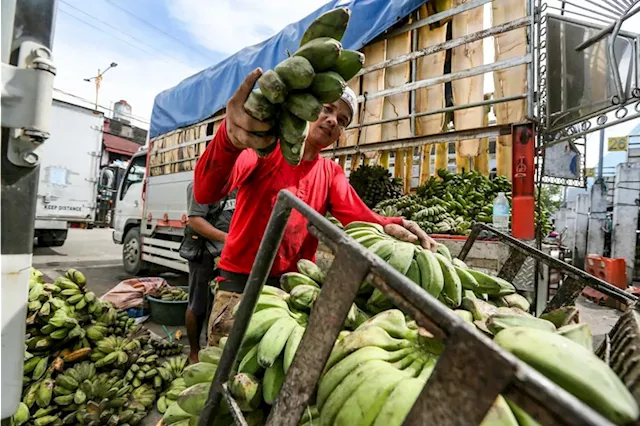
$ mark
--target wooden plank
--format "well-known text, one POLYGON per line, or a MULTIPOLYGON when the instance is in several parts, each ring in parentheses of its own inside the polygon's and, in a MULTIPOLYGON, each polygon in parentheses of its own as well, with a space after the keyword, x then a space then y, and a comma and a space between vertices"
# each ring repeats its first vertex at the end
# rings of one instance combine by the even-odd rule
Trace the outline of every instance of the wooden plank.
MULTIPOLYGON (((421 112, 438 109, 445 107, 445 84, 440 84, 416 90, 416 112, 421 112)), ((443 51, 420 58, 416 62, 416 79, 421 80, 436 77, 443 75, 447 51, 443 51)), ((441 26, 433 29, 429 26, 425 26, 417 30, 418 36, 418 49, 423 49, 446 41, 448 23, 441 26)), ((440 133, 445 123, 445 114, 441 113, 416 118, 416 135, 423 135, 440 133)), ((420 170, 421 170, 420 183, 424 183, 429 177, 431 165, 431 154, 432 146, 428 145, 423 148, 420 170)), ((424 18, 430 15, 425 4, 419 8, 419 17, 424 18)), ((436 163, 438 162, 436 150, 436 163)))
MULTIPOLYGON (((386 70, 380 70, 362 76, 362 93, 374 93, 384 89, 385 78, 386 70)), ((365 101, 364 106, 362 123, 366 123, 375 121, 379 121, 382 117, 383 105, 384 99, 380 98, 372 101, 365 101)), ((370 65, 385 60, 385 53, 386 41, 383 40, 374 44, 364 47, 365 61, 365 66, 370 65)), ((382 134, 382 126, 379 124, 362 128, 359 135, 358 144, 363 144, 380 141, 382 134)))
POLYGON ((343 171, 346 171, 346 166, 347 156, 345 155, 343 155, 339 157, 339 162, 338 162, 340 166, 343 171))
POLYGON ((351 156, 350 170, 353 171, 357 170, 360 166, 361 165, 362 155, 360 154, 355 154, 351 156))
MULTIPOLYGON (((345 131, 341 137, 338 142, 338 147, 347 146, 352 146, 356 145, 358 141, 358 136, 361 129, 355 128, 350 130, 345 131)), ((354 90, 355 94, 361 94, 362 77, 357 77, 351 79, 348 83, 349 87, 354 90)), ((355 113, 351 123, 354 124, 360 122, 360 108, 355 112, 355 113)))
MULTIPOLYGON (((526 65, 522 65, 494 72, 495 97, 498 98, 526 93, 526 65)), ((524 56, 526 52, 526 29, 522 28, 494 36, 495 54, 495 62, 524 56)), ((526 16, 526 7, 525 0, 492 0, 493 25, 497 25, 526 16)), ((526 100, 518 100, 494 105, 498 124, 519 122, 525 119, 526 113, 526 100)), ((496 144, 497 174, 511 179, 512 149, 511 136, 500 136, 496 144)))
POLYGON ((432 145, 426 145, 421 148, 421 156, 420 169, 419 167, 420 173, 420 177, 419 184, 423 184, 429 179, 431 171, 430 172, 431 164, 431 155, 432 145))
POLYGON ((402 179, 404 178, 404 150, 395 150, 394 153, 394 177, 402 179))
POLYGON ((389 167, 389 151, 385 151, 381 153, 379 161, 379 164, 386 169, 390 168, 389 167))
MULTIPOLYGON (((383 98, 383 104, 382 119, 392 119, 401 116, 407 116, 410 112, 410 93, 406 92, 395 95, 389 96, 383 98)), ((385 74, 384 85, 384 89, 390 89, 402 86, 411 81, 411 65, 409 61, 401 64, 387 68, 385 74)), ((393 121, 382 124, 382 137, 381 141, 396 140, 397 139, 411 137, 411 124, 409 119, 403 119, 405 120, 393 121)), ((386 59, 391 59, 405 55, 411 51, 411 31, 389 39, 388 38, 386 50, 386 59)))
MULTIPOLYGON (((451 69, 452 73, 477 67, 483 65, 484 61, 483 48, 483 39, 452 49, 451 69)), ((471 77, 455 80, 452 83, 454 105, 462 105, 482 101, 484 93, 483 87, 484 83, 484 74, 471 77)), ((452 20, 452 39, 483 30, 483 7, 479 7, 454 16, 452 20)), ((454 111, 455 130, 461 130, 481 127, 483 122, 483 107, 478 107, 454 111)), ((480 142, 478 139, 463 140, 456 143, 456 162, 458 170, 464 168, 468 169, 467 161, 462 157, 473 157, 478 154, 480 142)), ((455 0, 454 6, 462 5, 467 0, 455 0)))
MULTIPOLYGON (((489 138, 480 138, 480 151, 478 155, 474 159, 474 170, 478 171, 485 176, 489 176, 489 138)), ((491 107, 488 105, 483 108, 484 110, 484 125, 488 126, 489 119, 489 115, 491 107)), ((486 94, 484 99, 490 99, 492 95, 486 94)))
POLYGON ((414 148, 409 148, 405 150, 404 178, 404 193, 406 194, 410 192, 411 186, 411 182, 413 174, 414 148))
POLYGON ((448 157, 448 143, 440 143, 435 146, 435 153, 434 176, 438 176, 437 174, 438 170, 443 169, 447 169, 449 160, 448 157))

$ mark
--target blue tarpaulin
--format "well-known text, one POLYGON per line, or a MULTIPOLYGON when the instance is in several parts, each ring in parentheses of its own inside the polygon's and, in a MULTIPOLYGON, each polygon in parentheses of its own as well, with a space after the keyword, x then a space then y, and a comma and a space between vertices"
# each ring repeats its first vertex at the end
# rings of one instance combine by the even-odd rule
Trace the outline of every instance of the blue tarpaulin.
POLYGON ((174 87, 164 91, 156 96, 152 112, 150 128, 150 137, 155 137, 176 129, 194 124, 209 118, 222 109, 246 76, 256 67, 260 67, 264 70, 271 69, 287 57, 287 50, 291 53, 296 51, 305 29, 319 16, 332 8, 348 6, 352 13, 350 23, 342 40, 343 48, 348 49, 359 50, 376 37, 419 7, 426 0, 333 0, 298 22, 290 24, 273 37, 259 44, 245 48, 217 64, 202 71, 184 80, 174 87))

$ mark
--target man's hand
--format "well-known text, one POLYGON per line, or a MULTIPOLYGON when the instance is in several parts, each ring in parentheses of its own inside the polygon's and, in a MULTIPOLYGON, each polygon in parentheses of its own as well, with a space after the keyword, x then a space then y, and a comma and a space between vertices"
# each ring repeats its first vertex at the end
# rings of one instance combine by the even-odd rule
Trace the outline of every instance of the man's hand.
POLYGON ((404 219, 403 218, 402 225, 391 224, 384 227, 386 233, 402 241, 413 243, 419 241, 421 246, 424 248, 436 252, 437 242, 427 235, 415 222, 404 219))
POLYGON ((255 132, 268 132, 272 127, 274 123, 260 121, 249 115, 243 107, 256 82, 262 74, 262 70, 258 68, 249 74, 228 102, 226 109, 226 129, 228 137, 234 146, 240 149, 251 148, 256 149, 265 148, 275 143, 275 136, 259 136, 255 132))

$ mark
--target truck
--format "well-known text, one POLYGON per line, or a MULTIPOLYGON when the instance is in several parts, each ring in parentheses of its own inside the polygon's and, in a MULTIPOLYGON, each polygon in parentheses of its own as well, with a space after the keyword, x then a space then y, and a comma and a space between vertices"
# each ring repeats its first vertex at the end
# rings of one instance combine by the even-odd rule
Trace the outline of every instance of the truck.
POLYGON ((96 216, 97 183, 99 171, 104 117, 103 113, 91 109, 54 99, 51 116, 51 139, 37 150, 42 160, 38 184, 36 212, 34 228, 38 247, 58 247, 64 244, 70 227, 92 227, 96 216))

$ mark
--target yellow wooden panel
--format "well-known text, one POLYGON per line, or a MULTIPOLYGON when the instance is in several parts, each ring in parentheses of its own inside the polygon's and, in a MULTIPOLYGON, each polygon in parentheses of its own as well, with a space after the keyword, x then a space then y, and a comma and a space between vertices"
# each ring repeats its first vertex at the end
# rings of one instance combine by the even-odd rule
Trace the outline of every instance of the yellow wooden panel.
MULTIPOLYGON (((356 128, 349 130, 345 131, 338 142, 338 147, 348 146, 352 146, 356 145, 358 140, 358 135, 361 129, 356 128)), ((356 78, 352 78, 348 83, 349 87, 354 90, 355 94, 360 94, 361 78, 363 77, 358 77, 356 78)), ((360 108, 359 108, 355 113, 351 123, 352 125, 360 123, 360 108)))
MULTIPOLYGON (((522 65, 494 72, 495 96, 498 98, 526 93, 526 66, 522 65)), ((526 29, 522 28, 494 36, 495 52, 495 60, 500 61, 524 56, 526 52, 526 29)), ((498 25, 526 16, 526 7, 525 0, 492 0, 493 26, 498 25)), ((526 103, 524 99, 510 102, 495 104, 496 119, 498 124, 519 122, 525 119, 526 111, 526 103)), ((502 136, 498 138, 496 149, 497 174, 511 179, 512 143, 510 136, 502 136)))
POLYGON ((361 154, 353 154, 351 157, 350 170, 353 171, 357 170, 361 164, 362 156, 361 154))
POLYGON ((404 150, 395 150, 394 155, 394 177, 403 179, 404 175, 404 150))
POLYGON ((436 144, 435 153, 434 176, 438 176, 437 174, 438 170, 443 169, 448 169, 448 143, 440 143, 436 144))
MULTIPOLYGON (((408 115, 410 112, 410 92, 406 92, 395 95, 384 97, 382 119, 390 119, 408 115)), ((411 76, 411 63, 408 61, 401 64, 385 69, 384 89, 388 89, 402 86, 410 82, 411 76)), ((387 141, 411 137, 411 126, 409 118, 398 121, 393 121, 382 124, 382 140, 387 141)), ((408 54, 411 50, 411 32, 407 32, 388 39, 386 51, 386 59, 390 59, 408 54)))
POLYGON ((346 166, 347 156, 345 155, 341 155, 343 156, 339 156, 339 162, 338 162, 343 171, 345 170, 346 166))
MULTIPOLYGON (((454 105, 462 105, 482 101, 484 96, 484 74, 452 81, 453 99, 454 105)), ((483 51, 483 39, 452 49, 451 69, 452 73, 477 67, 483 65, 484 58, 483 51)), ((454 16, 452 22, 452 35, 453 39, 483 30, 483 7, 478 7, 454 16)), ((483 119, 483 107, 477 107, 454 111, 455 130, 461 130, 482 127, 483 119)), ((459 157, 474 157, 479 153, 479 139, 471 139, 458 142, 456 146, 457 165, 460 170, 463 162, 459 157)), ((462 5, 466 0, 455 0, 455 5, 462 5)))
POLYGON ((413 156, 414 148, 409 148, 405 150, 404 181, 404 192, 408 194, 411 188, 411 183, 413 171, 413 156))
POLYGON ((379 164, 386 169, 390 168, 389 167, 389 151, 384 151, 380 156, 379 164))
POLYGON ((419 184, 424 184, 428 180, 430 176, 431 158, 431 152, 433 145, 424 145, 421 149, 422 152, 420 166, 420 179, 419 184))
MULTIPOLYGON (((384 89, 384 81, 385 69, 366 74, 362 78, 362 92, 374 93, 384 89)), ((365 66, 371 65, 385 60, 385 52, 386 40, 375 43, 364 48, 365 60, 365 66)), ((367 101, 363 113, 363 123, 375 122, 381 120, 384 98, 379 98, 371 101, 367 101)), ((382 128, 380 124, 363 127, 360 134, 359 144, 363 144, 377 142, 381 141, 382 128)))
MULTIPOLYGON (((480 151, 478 155, 474 159, 474 170, 478 171, 485 176, 489 176, 489 138, 480 138, 480 151)), ((489 121, 490 106, 486 105, 483 109, 484 109, 484 125, 487 126, 489 121)), ((485 99, 489 99, 491 95, 485 95, 485 99)))

